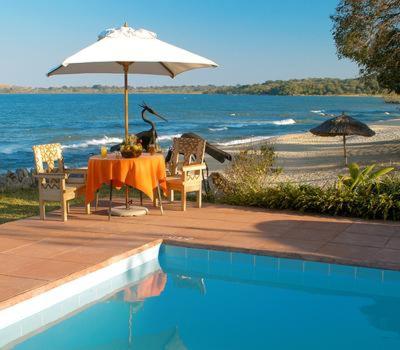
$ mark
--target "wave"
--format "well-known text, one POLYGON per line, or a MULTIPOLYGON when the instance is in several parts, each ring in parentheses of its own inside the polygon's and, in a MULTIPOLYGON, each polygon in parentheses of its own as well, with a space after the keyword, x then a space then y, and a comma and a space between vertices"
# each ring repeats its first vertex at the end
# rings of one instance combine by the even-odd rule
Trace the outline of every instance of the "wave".
POLYGON ((63 145, 62 148, 65 149, 73 149, 86 148, 92 146, 97 146, 111 144, 115 144, 120 143, 122 142, 122 138, 104 136, 103 138, 99 139, 93 139, 79 143, 77 143, 69 145, 63 145))
POLYGON ((278 121, 271 122, 273 123, 271 124, 278 125, 289 125, 296 124, 296 121, 294 119, 290 118, 291 119, 286 119, 278 121))
POLYGON ((317 114, 323 116, 330 115, 324 112, 326 111, 322 109, 323 110, 310 110, 311 113, 317 114))
POLYGON ((236 116, 236 113, 230 113, 230 116, 236 116))
POLYGON ((163 141, 172 140, 173 138, 177 138, 181 136, 183 134, 172 134, 170 135, 166 135, 160 136, 158 137, 158 141, 163 141))
POLYGON ((274 121, 261 121, 245 122, 233 124, 224 124, 220 127, 214 129, 214 130, 210 129, 208 130, 214 131, 215 129, 230 128, 239 128, 251 126, 273 125, 289 125, 296 124, 295 120, 291 118, 287 118, 289 119, 285 119, 274 121))
MULTIPOLYGON (((123 139, 118 137, 112 137, 104 136, 103 138, 97 139, 93 139, 86 141, 81 142, 68 145, 63 145, 62 148, 65 149, 74 149, 87 148, 91 146, 99 146, 111 144, 116 144, 120 143, 124 140, 123 139)), ((182 135, 180 134, 173 134, 171 135, 158 136, 158 140, 161 141, 171 140, 175 137, 179 137, 182 135)), ((10 150, 9 153, 13 153, 13 150, 10 150)), ((4 153, 6 152, 1 151, 0 152, 4 153)))
POLYGON ((269 139, 273 137, 274 136, 255 136, 257 137, 252 137, 240 139, 233 140, 224 142, 216 143, 216 145, 221 146, 232 146, 245 144, 257 142, 269 139))
POLYGON ((22 147, 10 145, 11 146, 4 146, 0 147, 0 153, 5 154, 12 154, 18 151, 23 149, 22 147))
POLYGON ((228 129, 228 127, 218 127, 214 128, 208 128, 208 130, 213 132, 214 131, 223 131, 228 129))

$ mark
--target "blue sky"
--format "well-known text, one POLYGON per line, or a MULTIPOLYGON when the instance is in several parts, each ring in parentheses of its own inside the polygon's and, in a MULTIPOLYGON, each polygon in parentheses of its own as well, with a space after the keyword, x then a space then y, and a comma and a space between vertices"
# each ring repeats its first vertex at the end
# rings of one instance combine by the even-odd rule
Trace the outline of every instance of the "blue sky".
POLYGON ((157 33, 160 39, 207 57, 220 64, 219 69, 206 69, 185 73, 172 80, 168 78, 137 75, 130 77, 130 84, 135 85, 225 84, 239 84, 261 82, 268 80, 313 77, 356 77, 358 70, 353 62, 337 59, 331 32, 332 25, 329 16, 334 13, 338 0, 150 0, 51 0, 0 0, 1 7, 0 18, 0 83, 35 86, 110 84, 122 85, 122 77, 111 75, 88 75, 45 77, 46 72, 72 54, 95 41, 99 32, 106 28, 121 26, 126 20, 133 28, 145 28, 157 33))

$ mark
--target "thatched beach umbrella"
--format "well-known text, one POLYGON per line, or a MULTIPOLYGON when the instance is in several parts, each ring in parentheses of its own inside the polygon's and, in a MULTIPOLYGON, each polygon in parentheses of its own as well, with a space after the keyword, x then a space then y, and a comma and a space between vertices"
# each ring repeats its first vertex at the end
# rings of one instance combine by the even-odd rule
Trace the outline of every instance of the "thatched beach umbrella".
POLYGON ((339 136, 343 136, 343 143, 345 163, 347 166, 346 136, 353 135, 358 135, 366 137, 370 137, 375 135, 375 132, 372 130, 365 124, 353 118, 342 113, 342 115, 327 120, 318 126, 309 131, 315 135, 326 137, 339 136))

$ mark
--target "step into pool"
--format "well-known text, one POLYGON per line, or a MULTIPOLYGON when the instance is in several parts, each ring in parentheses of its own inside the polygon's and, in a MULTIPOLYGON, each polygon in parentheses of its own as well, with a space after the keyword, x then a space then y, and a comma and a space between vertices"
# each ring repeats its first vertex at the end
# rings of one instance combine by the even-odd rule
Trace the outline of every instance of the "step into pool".
POLYGON ((313 262, 231 252, 161 245, 158 257, 116 276, 74 296, 17 322, 0 331, 0 345, 7 349, 97 349, 147 349, 368 349, 400 349, 400 272, 313 262))

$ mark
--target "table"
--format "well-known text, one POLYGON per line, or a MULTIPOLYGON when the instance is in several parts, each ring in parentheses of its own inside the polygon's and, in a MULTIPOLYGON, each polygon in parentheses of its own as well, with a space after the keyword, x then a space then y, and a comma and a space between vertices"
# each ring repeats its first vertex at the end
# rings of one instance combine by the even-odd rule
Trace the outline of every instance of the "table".
POLYGON ((102 184, 107 184, 116 188, 121 187, 125 184, 131 187, 138 189, 146 195, 152 200, 154 200, 154 190, 160 187, 166 194, 166 178, 165 161, 163 155, 158 153, 151 155, 148 153, 143 153, 139 158, 120 158, 113 154, 108 154, 106 158, 102 158, 100 155, 92 156, 89 160, 87 177, 85 202, 89 203, 94 200, 96 191, 100 188, 102 184))

